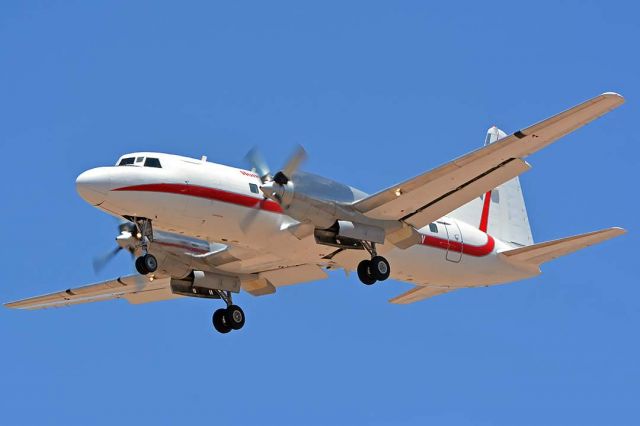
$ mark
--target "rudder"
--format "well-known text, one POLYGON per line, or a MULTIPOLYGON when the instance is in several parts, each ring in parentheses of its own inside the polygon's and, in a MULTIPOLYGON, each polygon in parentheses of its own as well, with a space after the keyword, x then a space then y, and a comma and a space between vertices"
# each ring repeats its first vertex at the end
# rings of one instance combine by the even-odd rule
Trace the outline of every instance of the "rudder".
MULTIPOLYGON (((525 246, 533 244, 533 240, 521 186, 518 176, 480 197, 453 211, 449 216, 462 220, 469 224, 478 226, 478 228, 505 242, 518 246, 525 246)), ((485 141, 485 146, 507 136, 503 131, 494 126, 488 129, 485 141)))

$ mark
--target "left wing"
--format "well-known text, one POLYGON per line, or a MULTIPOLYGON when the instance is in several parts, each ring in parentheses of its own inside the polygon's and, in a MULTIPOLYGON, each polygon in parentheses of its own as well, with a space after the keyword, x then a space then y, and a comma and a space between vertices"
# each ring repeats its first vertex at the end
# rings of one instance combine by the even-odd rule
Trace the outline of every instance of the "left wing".
POLYGON ((615 93, 604 93, 563 112, 450 162, 442 166, 356 202, 353 207, 370 218, 386 220, 400 220, 418 229, 447 214, 477 197, 524 172, 530 168, 523 158, 547 146, 563 136, 577 129, 621 105, 624 101, 623 97, 615 93))
POLYGON ((12 302, 4 304, 7 308, 30 309, 37 309, 68 306, 78 304, 123 298, 133 304, 139 304, 177 298, 181 296, 172 293, 170 286, 170 278, 164 278, 152 280, 145 276, 139 275, 130 275, 111 280, 58 292, 12 302))

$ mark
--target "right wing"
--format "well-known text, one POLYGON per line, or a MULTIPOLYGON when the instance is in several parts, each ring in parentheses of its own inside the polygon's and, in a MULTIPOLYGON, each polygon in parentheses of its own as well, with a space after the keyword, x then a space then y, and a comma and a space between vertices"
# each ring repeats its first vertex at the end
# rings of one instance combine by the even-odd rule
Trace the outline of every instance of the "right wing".
POLYGON ((94 284, 39 296, 12 302, 4 304, 7 308, 30 309, 37 309, 67 306, 84 303, 123 298, 133 304, 138 304, 183 297, 172 293, 169 278, 164 278, 152 280, 145 276, 139 275, 131 275, 94 284))
POLYGON ((400 220, 418 229, 447 214, 477 197, 524 172, 530 168, 523 158, 545 147, 558 139, 621 105, 624 101, 623 97, 615 93, 605 93, 572 108, 459 158, 447 164, 358 201, 353 205, 357 210, 374 219, 391 220, 400 220))
POLYGON ((456 290, 456 288, 447 287, 431 286, 415 286, 414 288, 396 297, 389 300, 390 303, 397 304, 408 304, 412 303, 428 298, 456 290))

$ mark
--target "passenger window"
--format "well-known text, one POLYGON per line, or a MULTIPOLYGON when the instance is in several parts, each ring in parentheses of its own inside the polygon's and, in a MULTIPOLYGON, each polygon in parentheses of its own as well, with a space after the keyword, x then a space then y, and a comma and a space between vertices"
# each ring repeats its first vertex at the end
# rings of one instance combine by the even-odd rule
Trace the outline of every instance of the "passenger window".
POLYGON ((434 223, 430 223, 429 226, 430 231, 434 233, 438 233, 438 228, 436 224, 434 223))
POLYGON ((123 166, 130 165, 134 164, 134 157, 127 157, 129 158, 124 158, 119 162, 118 166, 123 166))
POLYGON ((160 161, 156 158, 151 158, 147 157, 144 166, 147 167, 162 168, 160 161))
POLYGON ((253 193, 257 194, 259 193, 259 189, 257 185, 253 183, 249 183, 250 191, 253 193))
POLYGON ((137 157, 135 161, 137 163, 139 163, 143 161, 144 159, 144 157, 137 157))

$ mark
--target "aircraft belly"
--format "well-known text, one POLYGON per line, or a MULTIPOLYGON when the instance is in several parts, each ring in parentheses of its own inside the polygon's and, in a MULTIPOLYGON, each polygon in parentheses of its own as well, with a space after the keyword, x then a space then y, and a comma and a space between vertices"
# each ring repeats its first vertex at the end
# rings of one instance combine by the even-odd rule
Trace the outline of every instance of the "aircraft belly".
POLYGON ((475 256, 463 254, 460 262, 450 262, 445 255, 445 250, 433 247, 423 246, 415 246, 405 250, 394 249, 386 254, 391 266, 391 278, 418 284, 433 284, 448 285, 458 287, 466 287, 483 286, 502 283, 510 281, 523 279, 531 276, 530 271, 525 271, 503 261, 493 252, 484 256, 475 256))

